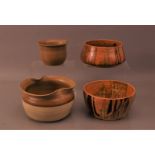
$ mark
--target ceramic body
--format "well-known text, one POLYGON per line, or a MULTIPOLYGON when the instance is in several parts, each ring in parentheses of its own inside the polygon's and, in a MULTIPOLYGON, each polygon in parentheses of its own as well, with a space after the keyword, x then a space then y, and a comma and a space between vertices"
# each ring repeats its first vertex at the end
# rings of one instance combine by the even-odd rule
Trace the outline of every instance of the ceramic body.
POLYGON ((93 65, 101 67, 112 66, 120 64, 124 62, 125 60, 125 56, 123 48, 123 46, 122 42, 115 40, 93 40, 95 41, 90 41, 86 42, 83 48, 83 50, 81 54, 81 58, 84 63, 91 65, 93 65))
POLYGON ((95 117, 99 119, 108 120, 117 120, 125 117, 128 113, 131 105, 135 97, 135 93, 136 91, 134 87, 131 84, 122 82, 121 81, 107 80, 96 80, 98 81, 93 81, 88 83, 84 86, 83 90, 85 101, 86 104, 91 114, 95 117))
POLYGON ((73 100, 71 101, 70 102, 63 105, 58 106, 54 107, 42 107, 31 105, 30 104, 23 101, 23 105, 25 112, 29 118, 33 119, 33 120, 46 122, 53 121, 57 121, 62 119, 69 115, 71 112, 72 107, 73 103, 73 100))
POLYGON ((60 76, 45 76, 40 79, 36 79, 30 78, 23 80, 20 84, 22 97, 23 101, 32 105, 46 107, 59 106, 67 103, 73 100, 74 98, 74 92, 75 82, 72 80, 66 77, 60 76))
POLYGON ((41 58, 44 63, 44 64, 49 65, 59 65, 63 64, 66 58, 66 47, 67 41, 65 40, 46 40, 44 41, 39 41, 40 53, 41 58))

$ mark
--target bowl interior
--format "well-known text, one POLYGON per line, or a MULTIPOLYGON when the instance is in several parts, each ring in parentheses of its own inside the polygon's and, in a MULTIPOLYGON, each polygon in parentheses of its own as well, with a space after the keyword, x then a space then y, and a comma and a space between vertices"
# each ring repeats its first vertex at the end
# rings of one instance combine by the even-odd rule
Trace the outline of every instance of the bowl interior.
POLYGON ((103 47, 115 47, 121 45, 121 42, 117 41, 107 40, 96 40, 92 41, 88 41, 87 44, 92 46, 103 47))
POLYGON ((97 81, 91 82, 86 85, 84 89, 86 93, 87 93, 94 96, 100 97, 113 99, 120 98, 124 98, 134 95, 135 91, 134 87, 133 87, 130 85, 126 83, 124 83, 117 81, 104 81, 100 80, 102 81, 97 81))
POLYGON ((43 95, 51 93, 59 89, 66 88, 70 88, 70 85, 61 81, 57 80, 52 80, 44 78, 39 80, 31 79, 27 80, 23 82, 22 87, 26 92, 37 95, 43 95))

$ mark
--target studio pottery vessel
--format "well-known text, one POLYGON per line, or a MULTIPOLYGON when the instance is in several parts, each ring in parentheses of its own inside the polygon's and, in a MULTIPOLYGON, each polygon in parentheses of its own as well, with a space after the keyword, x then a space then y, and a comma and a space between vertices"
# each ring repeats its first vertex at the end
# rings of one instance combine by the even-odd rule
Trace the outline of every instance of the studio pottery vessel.
POLYGON ((121 41, 113 40, 94 40, 90 41, 87 41, 84 46, 81 54, 81 58, 83 62, 87 64, 96 66, 100 67, 104 67, 113 66, 123 63, 125 60, 125 56, 123 48, 123 45, 121 41))
POLYGON ((41 58, 44 64, 49 65, 59 65, 63 64, 66 58, 66 51, 67 41, 65 40, 46 40, 42 41, 39 41, 40 53, 41 58))
POLYGON ((83 91, 86 104, 91 114, 95 117, 99 119, 108 120, 117 120, 126 117, 129 111, 131 105, 135 97, 136 90, 135 89, 131 84, 113 80, 96 80, 98 81, 93 81, 89 82, 84 86, 83 91))
POLYGON ((24 80, 20 83, 22 98, 22 100, 26 103, 36 106, 48 107, 59 106, 67 103, 73 100, 74 98, 74 92, 75 82, 69 78, 61 76, 44 76, 40 79, 28 78, 24 80))

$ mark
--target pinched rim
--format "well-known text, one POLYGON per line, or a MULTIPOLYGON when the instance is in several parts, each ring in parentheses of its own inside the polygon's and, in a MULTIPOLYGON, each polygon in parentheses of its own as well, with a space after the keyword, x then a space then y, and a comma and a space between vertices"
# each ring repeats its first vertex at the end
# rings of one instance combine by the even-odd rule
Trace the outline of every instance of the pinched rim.
POLYGON ((102 48, 109 48, 122 47, 123 46, 123 42, 118 40, 102 39, 104 40, 100 39, 102 40, 91 40, 86 42, 85 45, 93 47, 102 48), (107 44, 107 46, 103 46, 105 45, 103 44, 107 44), (98 45, 102 43, 103 45, 98 45), (112 44, 113 45, 108 45, 108 44, 112 44))
POLYGON ((30 78, 24 79, 24 80, 20 82, 20 89, 26 94, 33 96, 39 97, 48 96, 52 94, 61 90, 65 90, 72 89, 74 88, 76 84, 75 81, 67 77, 63 76, 44 76, 38 79, 34 78, 30 78), (52 91, 49 93, 41 94, 31 93, 27 91, 26 90, 27 87, 31 85, 31 83, 27 85, 25 89, 23 87, 24 83, 28 81, 28 82, 39 81, 47 80, 47 78, 50 82, 50 80, 53 81, 59 81, 63 83, 68 84, 69 86, 65 88, 61 88, 54 91, 52 91))
POLYGON ((96 81, 91 81, 86 83, 83 87, 83 90, 87 95, 92 96, 95 98, 97 98, 109 100, 116 100, 128 98, 132 97, 136 95, 136 91, 135 87, 131 84, 127 82, 123 82, 118 80, 94 80, 96 81), (87 86, 92 84, 96 82, 100 82, 98 81, 107 82, 105 81, 112 82, 118 82, 124 84, 125 84, 131 88, 132 88, 133 91, 131 95, 123 96, 125 97, 113 98, 102 97, 100 96, 94 95, 88 92, 86 89, 87 86))
POLYGON ((67 40, 57 39, 49 39, 47 40, 42 40, 38 41, 38 43, 40 46, 51 47, 49 46, 53 47, 58 46, 63 46, 67 44, 67 40))

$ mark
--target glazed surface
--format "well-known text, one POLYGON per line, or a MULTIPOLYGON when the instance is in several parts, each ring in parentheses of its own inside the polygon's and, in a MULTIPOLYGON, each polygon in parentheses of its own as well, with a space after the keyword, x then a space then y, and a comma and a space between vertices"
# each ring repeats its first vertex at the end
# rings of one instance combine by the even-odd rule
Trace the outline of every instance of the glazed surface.
POLYGON ((103 40, 98 40, 94 41, 90 41, 86 42, 87 45, 99 47, 114 47, 121 46, 121 42, 117 41, 103 40))
POLYGON ((37 79, 29 78, 22 81, 20 85, 22 90, 22 97, 23 101, 32 105, 44 107, 50 107, 62 105, 67 103, 74 99, 74 92, 75 82, 72 80, 66 77, 60 76, 44 76, 43 78, 37 79))
POLYGON ((59 65, 63 64, 65 60, 67 55, 66 50, 67 52, 66 46, 44 46, 40 45, 40 56, 44 64, 49 65, 59 65))
POLYGON ((100 81, 94 81, 89 83, 85 85, 84 90, 84 94, 85 102, 91 114, 95 117, 99 119, 108 120, 115 120, 120 119, 126 116, 135 97, 135 88, 132 86, 126 83, 123 83, 118 81, 98 80, 100 81))
POLYGON ((134 89, 128 85, 128 84, 117 81, 108 81, 104 80, 106 81, 96 81, 89 84, 85 87, 85 89, 88 93, 93 95, 96 96, 106 98, 112 99, 123 98, 130 96, 134 93, 134 89))
POLYGON ((38 81, 32 84, 26 88, 26 91, 33 94, 41 95, 48 94, 59 89, 64 88, 69 88, 69 85, 66 84, 62 82, 58 81, 38 81))
POLYGON ((118 41, 104 40, 97 40, 95 41, 90 41, 86 42, 84 46, 81 54, 81 58, 84 63, 91 65, 93 65, 101 67, 112 66, 120 64, 124 62, 125 60, 125 56, 123 47, 122 43, 118 41))

